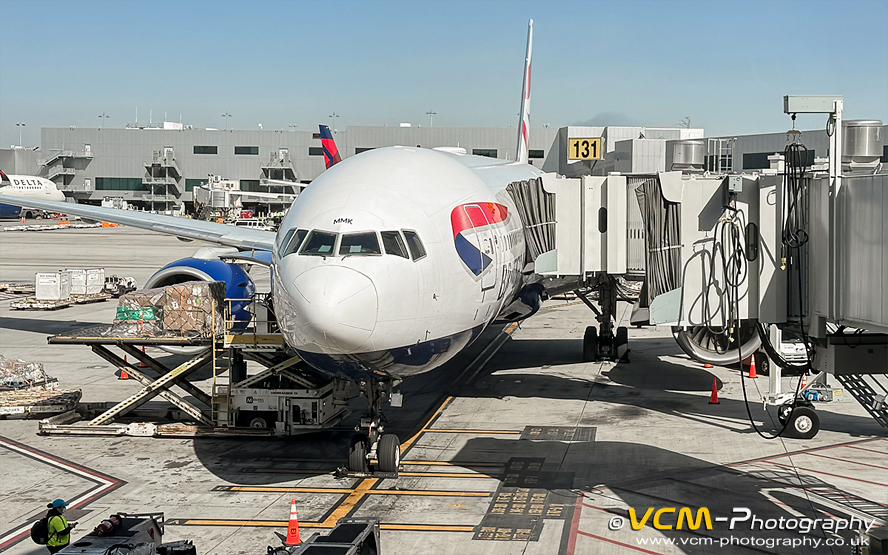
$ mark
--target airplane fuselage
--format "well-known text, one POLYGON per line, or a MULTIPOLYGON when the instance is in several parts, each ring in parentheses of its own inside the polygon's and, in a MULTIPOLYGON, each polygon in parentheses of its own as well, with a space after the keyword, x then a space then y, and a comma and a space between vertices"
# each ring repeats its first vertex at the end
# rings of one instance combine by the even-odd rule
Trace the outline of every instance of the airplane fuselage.
POLYGON ((273 255, 273 289, 276 313, 286 342, 309 363, 325 371, 356 376, 372 371, 397 378, 421 373, 443 364, 467 345, 513 301, 523 285, 525 247, 522 222, 505 187, 511 182, 539 177, 540 171, 530 165, 411 147, 392 147, 373 150, 345 160, 318 177, 296 200, 281 225, 273 255))
MULTIPOLYGON (((2 174, 7 178, 0 183, 0 194, 23 198, 61 202, 65 200, 65 196, 51 180, 34 176, 10 175, 2 174)), ((0 218, 18 218, 22 211, 21 207, 5 204, 0 204, 0 218)))

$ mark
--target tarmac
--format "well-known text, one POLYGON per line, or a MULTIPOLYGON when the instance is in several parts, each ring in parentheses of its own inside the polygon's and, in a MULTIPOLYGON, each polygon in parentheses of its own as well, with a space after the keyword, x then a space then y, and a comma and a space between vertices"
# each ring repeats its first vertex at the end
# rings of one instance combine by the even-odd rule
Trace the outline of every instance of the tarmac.
MULTIPOLYGON (((594 316, 582 303, 553 299, 535 316, 518 325, 488 330, 466 352, 444 367, 404 381, 404 407, 386 409, 387 429, 401 437, 403 461, 399 478, 335 478, 332 471, 344 462, 359 404, 350 420, 330 431, 291 438, 170 438, 38 436, 36 420, 0 420, 0 552, 21 555, 47 552, 22 535, 53 498, 71 500, 70 520, 78 521, 75 540, 113 512, 164 512, 166 541, 193 539, 199 554, 265 554, 267 546, 281 545, 275 532, 285 533, 291 498, 297 500, 302 538, 328 531, 340 517, 372 517, 380 519, 382 554, 850 553, 855 533, 833 530, 837 523, 888 522, 888 442, 885 431, 849 395, 834 403, 817 405, 822 430, 814 439, 763 439, 752 429, 746 409, 767 435, 779 428, 774 410, 761 410, 768 378, 742 379, 736 368, 704 368, 680 352, 668 328, 630 328, 630 363, 583 363, 582 335, 594 316), (719 404, 709 404, 713 377, 717 381, 719 404)), ((133 276, 140 284, 166 263, 192 254, 201 244, 124 227, 0 233, 0 281, 32 281, 35 273, 63 268, 104 267, 109 275, 133 276)), ((84 402, 119 401, 139 390, 138 381, 117 381, 113 368, 84 346, 47 345, 47 336, 113 320, 115 300, 51 311, 16 311, 9 309, 10 295, 0 293, 0 355, 42 363, 63 388, 82 388, 84 402)), ((211 379, 203 372, 194 383, 208 392, 211 379)), ((262 289, 268 274, 254 269, 253 276, 262 289)), ((797 378, 784 377, 784 388, 794 388, 797 378)), ((621 304, 621 320, 628 320, 629 305, 621 304)))

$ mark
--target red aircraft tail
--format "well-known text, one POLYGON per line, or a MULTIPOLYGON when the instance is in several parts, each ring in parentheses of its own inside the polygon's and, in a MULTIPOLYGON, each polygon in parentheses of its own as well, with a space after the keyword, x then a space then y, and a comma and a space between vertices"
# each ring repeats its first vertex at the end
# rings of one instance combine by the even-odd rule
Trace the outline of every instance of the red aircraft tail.
POLYGON ((327 169, 341 161, 341 157, 339 153, 331 131, 329 127, 325 125, 320 125, 320 137, 324 155, 325 165, 327 169))

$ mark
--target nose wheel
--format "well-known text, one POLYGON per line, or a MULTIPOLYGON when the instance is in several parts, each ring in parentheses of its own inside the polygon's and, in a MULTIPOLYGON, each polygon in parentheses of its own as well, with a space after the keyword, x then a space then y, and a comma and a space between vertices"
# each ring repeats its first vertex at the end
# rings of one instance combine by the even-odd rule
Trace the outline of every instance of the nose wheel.
POLYGON ((367 398, 370 410, 368 414, 362 418, 351 443, 348 456, 348 476, 397 477, 400 464, 400 442, 396 434, 384 434, 384 417, 381 410, 383 402, 391 397, 393 381, 372 378, 358 382, 362 396, 367 398))

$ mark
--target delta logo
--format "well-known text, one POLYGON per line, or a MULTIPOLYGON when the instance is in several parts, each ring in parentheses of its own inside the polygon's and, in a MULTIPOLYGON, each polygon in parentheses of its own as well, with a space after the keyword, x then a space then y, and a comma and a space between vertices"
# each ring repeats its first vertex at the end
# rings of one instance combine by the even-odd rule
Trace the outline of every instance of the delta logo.
POLYGON ((493 227, 504 222, 508 215, 508 208, 500 204, 490 202, 486 203, 465 204, 456 206, 451 213, 451 222, 455 247, 458 255, 469 271, 475 276, 479 276, 493 263, 493 227))

